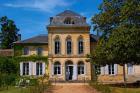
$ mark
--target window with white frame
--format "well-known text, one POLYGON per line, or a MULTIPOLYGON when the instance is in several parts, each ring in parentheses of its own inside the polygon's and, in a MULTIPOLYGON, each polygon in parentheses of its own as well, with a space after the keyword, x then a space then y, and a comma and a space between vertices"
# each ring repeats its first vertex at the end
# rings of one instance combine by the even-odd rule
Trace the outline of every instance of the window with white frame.
POLYGON ((80 75, 86 73, 84 72, 85 68, 84 63, 83 62, 79 62, 78 65, 78 74, 80 75))
POLYGON ((22 66, 23 70, 23 75, 29 75, 29 63, 23 63, 23 68, 22 66))
POLYGON ((36 75, 43 75, 43 63, 36 63, 36 75))
POLYGON ((23 50, 23 55, 29 55, 29 48, 28 47, 24 47, 23 50))
POLYGON ((69 56, 72 52, 72 44, 71 39, 67 39, 66 43, 67 45, 66 44, 67 48, 67 53, 69 56))
POLYGON ((55 41, 55 54, 60 54, 60 40, 58 39, 56 40, 55 41))
POLYGON ((128 74, 128 75, 132 75, 134 70, 133 69, 133 64, 129 64, 131 63, 127 64, 128 74))
POLYGON ((61 74, 61 66, 60 62, 55 62, 54 65, 54 75, 58 75, 61 74))
POLYGON ((43 48, 42 47, 38 47, 36 51, 37 51, 37 55, 41 56, 43 52, 43 48))
POLYGON ((79 39, 78 44, 78 52, 79 54, 83 54, 83 39, 79 39))
POLYGON ((109 75, 114 75, 115 73, 115 68, 114 64, 110 64, 109 66, 108 64, 108 71, 109 75))

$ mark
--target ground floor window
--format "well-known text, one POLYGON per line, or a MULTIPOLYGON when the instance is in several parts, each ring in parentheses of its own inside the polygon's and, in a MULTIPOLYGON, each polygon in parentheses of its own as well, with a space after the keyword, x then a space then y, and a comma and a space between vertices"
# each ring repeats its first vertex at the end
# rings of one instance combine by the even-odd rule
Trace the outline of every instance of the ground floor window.
POLYGON ((109 66, 108 64, 108 70, 110 75, 116 74, 114 72, 114 64, 110 64, 109 66))
POLYGON ((44 75, 45 73, 46 67, 44 62, 21 62, 20 65, 20 73, 21 77, 23 75, 27 76, 25 75, 44 75))
POLYGON ((61 73, 61 66, 60 62, 55 62, 54 65, 54 75, 62 74, 61 73))
POLYGON ((43 63, 36 63, 36 75, 43 75, 43 63))
POLYGON ((84 63, 83 62, 79 62, 78 65, 78 73, 79 75, 84 74, 84 68, 85 70, 84 66, 84 63))
POLYGON ((128 71, 128 75, 132 75, 133 73, 133 65, 129 63, 130 64, 127 64, 128 71))
POLYGON ((29 75, 29 63, 23 63, 23 75, 29 75))

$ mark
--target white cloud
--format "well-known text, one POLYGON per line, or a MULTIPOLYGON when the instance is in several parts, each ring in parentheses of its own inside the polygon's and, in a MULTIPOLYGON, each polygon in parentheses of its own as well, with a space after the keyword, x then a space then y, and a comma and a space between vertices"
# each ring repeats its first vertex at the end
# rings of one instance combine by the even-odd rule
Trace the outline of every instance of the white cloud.
POLYGON ((54 10, 55 8, 60 7, 67 7, 71 5, 73 3, 69 3, 65 1, 67 0, 28 0, 22 1, 22 0, 17 2, 11 3, 6 3, 3 5, 7 7, 20 8, 25 8, 30 9, 28 8, 33 9, 35 9, 43 11, 50 12, 54 10))

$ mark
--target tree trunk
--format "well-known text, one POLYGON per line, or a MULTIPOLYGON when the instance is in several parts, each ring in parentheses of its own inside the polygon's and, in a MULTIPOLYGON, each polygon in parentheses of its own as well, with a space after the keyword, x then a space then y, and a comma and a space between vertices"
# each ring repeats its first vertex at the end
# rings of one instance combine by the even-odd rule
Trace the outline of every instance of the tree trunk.
POLYGON ((124 84, 126 87, 126 77, 125 68, 125 64, 123 64, 123 74, 124 84))

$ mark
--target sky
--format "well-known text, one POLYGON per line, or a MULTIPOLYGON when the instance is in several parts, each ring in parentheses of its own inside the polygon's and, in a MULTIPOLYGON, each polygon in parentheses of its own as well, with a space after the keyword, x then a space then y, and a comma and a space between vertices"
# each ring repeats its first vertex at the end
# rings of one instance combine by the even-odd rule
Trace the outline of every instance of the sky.
MULTIPOLYGON (((35 36, 42 34, 47 34, 47 30, 46 27, 49 23, 49 18, 58 14, 59 13, 64 11, 65 10, 71 10, 80 14, 83 16, 87 17, 87 21, 90 25, 91 23, 91 17, 98 13, 99 12, 98 8, 102 1, 103 0, 0 0, 0 17, 5 16, 6 16, 10 19, 14 20, 15 22, 15 23, 20 30, 19 33, 21 34, 22 38, 22 40, 35 36)), ((91 29, 91 33, 93 32, 91 29)))

